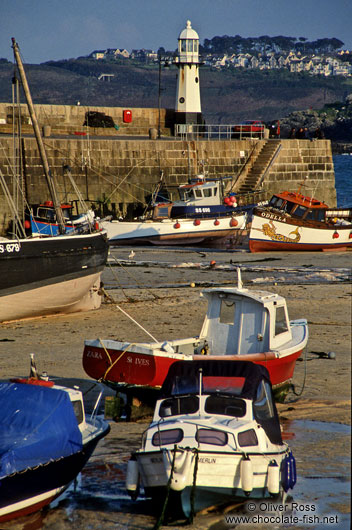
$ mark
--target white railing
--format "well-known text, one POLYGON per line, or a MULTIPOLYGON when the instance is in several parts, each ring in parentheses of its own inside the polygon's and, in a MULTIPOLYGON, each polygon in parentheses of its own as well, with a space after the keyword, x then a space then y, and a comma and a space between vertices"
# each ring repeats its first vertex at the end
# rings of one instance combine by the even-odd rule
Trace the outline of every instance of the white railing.
POLYGON ((255 139, 268 137, 267 130, 264 126, 240 124, 225 125, 191 124, 175 124, 175 137, 181 140, 218 140, 241 139, 255 138, 255 139))

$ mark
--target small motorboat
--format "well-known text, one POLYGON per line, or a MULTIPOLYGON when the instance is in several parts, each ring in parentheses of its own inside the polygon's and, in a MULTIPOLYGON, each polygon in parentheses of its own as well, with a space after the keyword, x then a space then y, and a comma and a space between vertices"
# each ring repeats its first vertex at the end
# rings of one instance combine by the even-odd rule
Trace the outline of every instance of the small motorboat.
POLYGON ((252 215, 252 221, 249 236, 249 248, 251 252, 282 251, 321 251, 342 250, 352 247, 352 208, 330 208, 324 203, 314 198, 305 196, 299 192, 284 192, 273 195, 267 206, 260 206, 255 208, 252 215))
POLYGON ((102 394, 100 390, 92 415, 86 416, 82 392, 75 387, 71 388, 57 384, 47 378, 31 377, 0 382, 0 522, 11 520, 40 510, 62 494, 83 468, 93 452, 99 440, 109 433, 110 427, 108 423, 97 415, 98 405, 102 394))
POLYGON ((239 362, 212 360, 208 362, 203 360, 191 362, 180 361, 172 365, 163 384, 161 398, 157 401, 152 421, 143 435, 141 448, 133 452, 128 463, 126 478, 126 489, 134 500, 138 497, 140 485, 144 490, 145 497, 152 499, 156 511, 162 516, 191 518, 197 511, 221 504, 267 498, 277 499, 284 502, 286 492, 296 484, 295 460, 290 449, 282 439, 281 430, 275 403, 272 396, 269 374, 265 367, 243 361, 239 362))
POLYGON ((97 339, 84 341, 83 366, 87 374, 94 379, 102 381, 117 390, 134 391, 136 398, 139 391, 145 396, 147 390, 160 390, 170 366, 177 360, 193 361, 203 359, 210 361, 214 359, 224 359, 253 361, 266 367, 277 396, 282 399, 288 391, 296 362, 308 342, 308 327, 306 319, 289 320, 285 298, 275 293, 243 288, 239 268, 237 287, 221 287, 206 289, 200 294, 208 299, 208 307, 200 334, 189 338, 141 343, 134 343, 97 339))

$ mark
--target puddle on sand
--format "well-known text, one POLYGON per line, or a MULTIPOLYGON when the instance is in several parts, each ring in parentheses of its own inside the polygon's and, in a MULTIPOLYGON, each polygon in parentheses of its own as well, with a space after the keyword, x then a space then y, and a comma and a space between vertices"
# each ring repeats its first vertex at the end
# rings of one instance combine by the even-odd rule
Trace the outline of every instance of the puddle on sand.
MULTIPOLYGON (((95 453, 75 482, 63 496, 40 514, 34 515, 1 525, 1 530, 30 530, 54 528, 58 530, 72 529, 79 530, 108 530, 152 530, 156 520, 150 509, 148 500, 139 499, 134 503, 125 492, 125 473, 130 451, 139 446, 140 435, 146 426, 129 424, 121 424, 121 432, 117 429, 100 443, 95 453), (124 435, 125 426, 128 432, 124 435)), ((288 441, 297 462, 297 483, 292 493, 293 501, 301 505, 315 505, 315 514, 321 516, 337 516, 338 523, 327 526, 320 524, 297 525, 291 528, 299 529, 350 528, 350 427, 345 425, 304 420, 295 420, 284 424, 284 430, 294 433, 294 437, 288 441)), ((224 530, 230 528, 224 522, 224 516, 218 512, 212 514, 196 516, 193 525, 183 527, 192 530, 203 530, 214 528, 224 530)), ((180 526, 176 524, 161 527, 170 530, 179 530, 180 526)))

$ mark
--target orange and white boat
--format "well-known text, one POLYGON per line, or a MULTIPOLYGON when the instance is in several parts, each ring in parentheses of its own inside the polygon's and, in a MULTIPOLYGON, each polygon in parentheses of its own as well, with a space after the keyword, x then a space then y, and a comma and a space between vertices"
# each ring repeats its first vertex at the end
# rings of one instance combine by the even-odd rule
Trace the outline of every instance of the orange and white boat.
POLYGON ((261 252, 277 250, 282 251, 315 251, 342 250, 352 246, 352 208, 338 209, 330 209, 328 205, 314 198, 305 196, 298 192, 284 192, 273 195, 267 206, 256 207, 253 212, 251 227, 249 235, 249 248, 251 252, 261 252))

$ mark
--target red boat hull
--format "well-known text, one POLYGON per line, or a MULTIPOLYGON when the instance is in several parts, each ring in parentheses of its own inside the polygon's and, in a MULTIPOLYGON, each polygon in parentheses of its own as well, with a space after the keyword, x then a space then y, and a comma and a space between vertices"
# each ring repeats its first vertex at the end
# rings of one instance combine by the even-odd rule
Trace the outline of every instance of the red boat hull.
MULTIPOLYGON (((105 381, 113 385, 129 387, 143 387, 151 389, 159 389, 162 385, 171 365, 178 360, 185 360, 185 356, 181 355, 179 359, 175 356, 171 357, 166 354, 162 356, 125 351, 108 349, 108 356, 103 347, 85 345, 83 356, 83 367, 86 373, 94 379, 105 381)), ((273 387, 278 387, 287 383, 293 376, 295 364, 303 349, 301 349, 296 352, 276 358, 267 360, 253 361, 264 366, 268 369, 273 387)), ((238 360, 252 360, 250 357, 246 359, 246 355, 238 355, 238 360)), ((213 359, 217 356, 202 356, 203 359, 213 359)))

